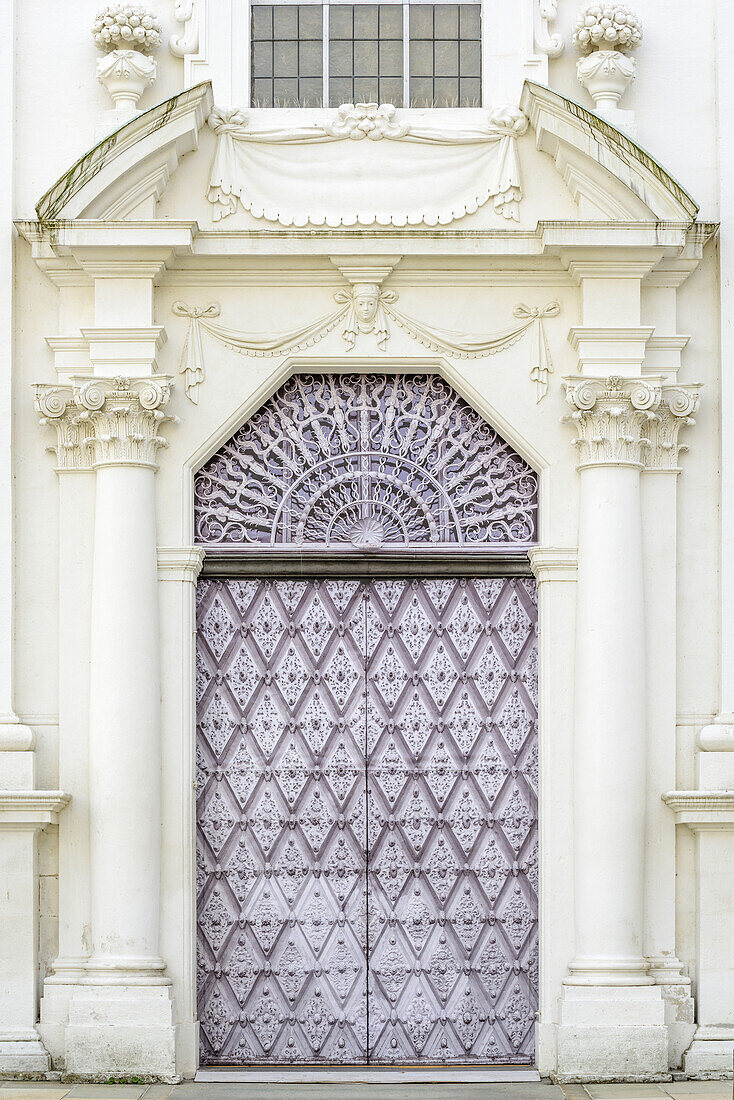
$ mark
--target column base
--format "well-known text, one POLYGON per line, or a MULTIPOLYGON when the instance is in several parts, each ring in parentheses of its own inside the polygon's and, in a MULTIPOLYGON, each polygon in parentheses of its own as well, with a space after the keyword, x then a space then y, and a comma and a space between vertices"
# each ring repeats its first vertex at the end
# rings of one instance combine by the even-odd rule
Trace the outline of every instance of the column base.
POLYGON ((19 1029, 11 1031, 0 1031, 0 1078, 13 1079, 43 1077, 51 1070, 51 1063, 49 1054, 34 1029, 19 1029))
POLYGON ((111 1077, 137 1076, 146 1081, 176 1082, 180 1079, 176 1068, 177 1026, 174 1021, 170 984, 122 984, 119 979, 103 985, 98 974, 91 981, 87 974, 77 983, 62 984, 56 974, 54 980, 45 982, 39 1030, 50 1052, 54 1068, 62 1071, 65 1078, 105 1082, 111 1077))
POLYGON ((696 1030, 695 1017, 695 1004, 691 990, 691 980, 682 973, 682 965, 676 957, 667 956, 649 957, 649 972, 660 989, 665 1005, 665 1022, 668 1029, 668 1063, 670 1069, 681 1069, 684 1054, 692 1042, 696 1030))
POLYGON ((731 1079, 734 1060, 734 1027, 713 1027, 701 1026, 696 1029, 692 1042, 683 1059, 683 1066, 687 1078, 704 1080, 709 1079, 731 1079))
POLYGON ((176 1081, 176 1026, 174 1022, 170 986, 110 985, 95 984, 76 986, 68 1005, 68 1024, 65 1030, 65 1070, 66 1076, 105 1080, 112 1076, 138 1076, 145 1080, 176 1081))
POLYGON ((652 985, 643 986, 573 985, 564 985, 558 1033, 558 1079, 562 1081, 640 1081, 669 1079, 668 1064, 668 1030, 665 1024, 665 1005, 659 987, 652 985))

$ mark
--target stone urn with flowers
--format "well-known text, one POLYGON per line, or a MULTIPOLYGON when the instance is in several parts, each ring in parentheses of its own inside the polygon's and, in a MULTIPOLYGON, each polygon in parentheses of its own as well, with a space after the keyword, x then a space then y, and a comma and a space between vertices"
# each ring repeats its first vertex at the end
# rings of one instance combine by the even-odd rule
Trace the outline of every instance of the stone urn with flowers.
POLYGON ((156 62, 153 55, 161 43, 161 24, 146 7, 117 1, 103 8, 97 15, 92 28, 92 33, 97 47, 105 52, 105 56, 97 60, 97 77, 109 93, 118 112, 131 115, 136 112, 138 102, 146 87, 154 81, 156 74, 156 62))
POLYGON ((621 97, 634 78, 636 69, 635 59, 628 54, 638 47, 642 40, 642 28, 640 20, 632 10, 624 5, 612 3, 592 3, 581 9, 577 18, 573 38, 574 47, 583 55, 577 63, 577 75, 580 82, 589 92, 594 101, 596 113, 615 119, 621 97))

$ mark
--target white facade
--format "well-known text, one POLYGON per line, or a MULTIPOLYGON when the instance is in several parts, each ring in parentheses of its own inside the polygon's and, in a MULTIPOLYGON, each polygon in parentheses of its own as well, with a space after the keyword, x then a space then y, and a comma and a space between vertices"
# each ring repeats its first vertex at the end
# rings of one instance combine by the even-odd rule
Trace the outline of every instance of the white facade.
POLYGON ((727 3, 639 3, 645 31, 635 81, 601 119, 576 77, 572 0, 483 0, 483 108, 386 112, 249 108, 247 0, 155 0, 165 32, 154 85, 143 90, 142 115, 116 110, 95 77, 94 4, 69 4, 50 21, 45 5, 19 0, 4 6, 0 38, 5 59, 2 309, 6 334, 0 404, 0 714, 0 989, 0 1075, 35 1076, 56 1069, 87 1080, 134 1074, 165 1080, 194 1077, 199 1061, 196 1009, 194 590, 204 554, 193 538, 193 474, 293 373, 433 373, 445 379, 539 473, 539 544, 529 552, 539 594, 540 968, 535 1064, 542 1075, 581 1080, 716 1076, 730 1072, 734 1047, 734 755, 734 490, 729 463, 734 395, 730 390, 734 134, 725 119, 732 78, 724 51, 734 19, 727 3))

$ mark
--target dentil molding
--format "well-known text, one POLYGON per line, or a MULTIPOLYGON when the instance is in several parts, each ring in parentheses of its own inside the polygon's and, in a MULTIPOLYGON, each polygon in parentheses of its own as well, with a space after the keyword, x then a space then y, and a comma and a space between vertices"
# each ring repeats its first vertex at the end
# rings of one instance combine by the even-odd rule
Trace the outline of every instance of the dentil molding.
POLYGON ((605 379, 565 378, 566 400, 574 411, 563 420, 574 427, 578 434, 573 442, 579 453, 579 468, 600 463, 607 464, 634 465, 653 470, 677 470, 679 454, 685 448, 678 440, 680 428, 696 423, 692 416, 699 407, 698 386, 663 385, 659 378, 626 378, 611 376, 605 379))
POLYGON ((86 469, 108 464, 126 464, 156 466, 157 449, 167 446, 167 441, 158 434, 162 424, 176 419, 165 414, 171 391, 170 379, 162 376, 132 379, 117 375, 112 378, 75 378, 70 385, 35 385, 35 404, 42 425, 53 425, 57 432, 57 447, 53 448, 59 469, 86 469))

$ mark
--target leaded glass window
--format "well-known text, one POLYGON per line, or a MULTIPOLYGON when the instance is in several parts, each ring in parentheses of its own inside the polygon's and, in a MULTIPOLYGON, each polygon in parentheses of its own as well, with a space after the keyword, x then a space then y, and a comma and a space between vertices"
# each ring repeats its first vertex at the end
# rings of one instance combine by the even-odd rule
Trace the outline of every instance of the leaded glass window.
POLYGON ((418 0, 389 0, 383 3, 263 3, 252 0, 252 105, 264 107, 298 107, 337 106, 349 102, 374 102, 406 107, 455 107, 480 106, 481 97, 480 3, 423 3, 418 0))

